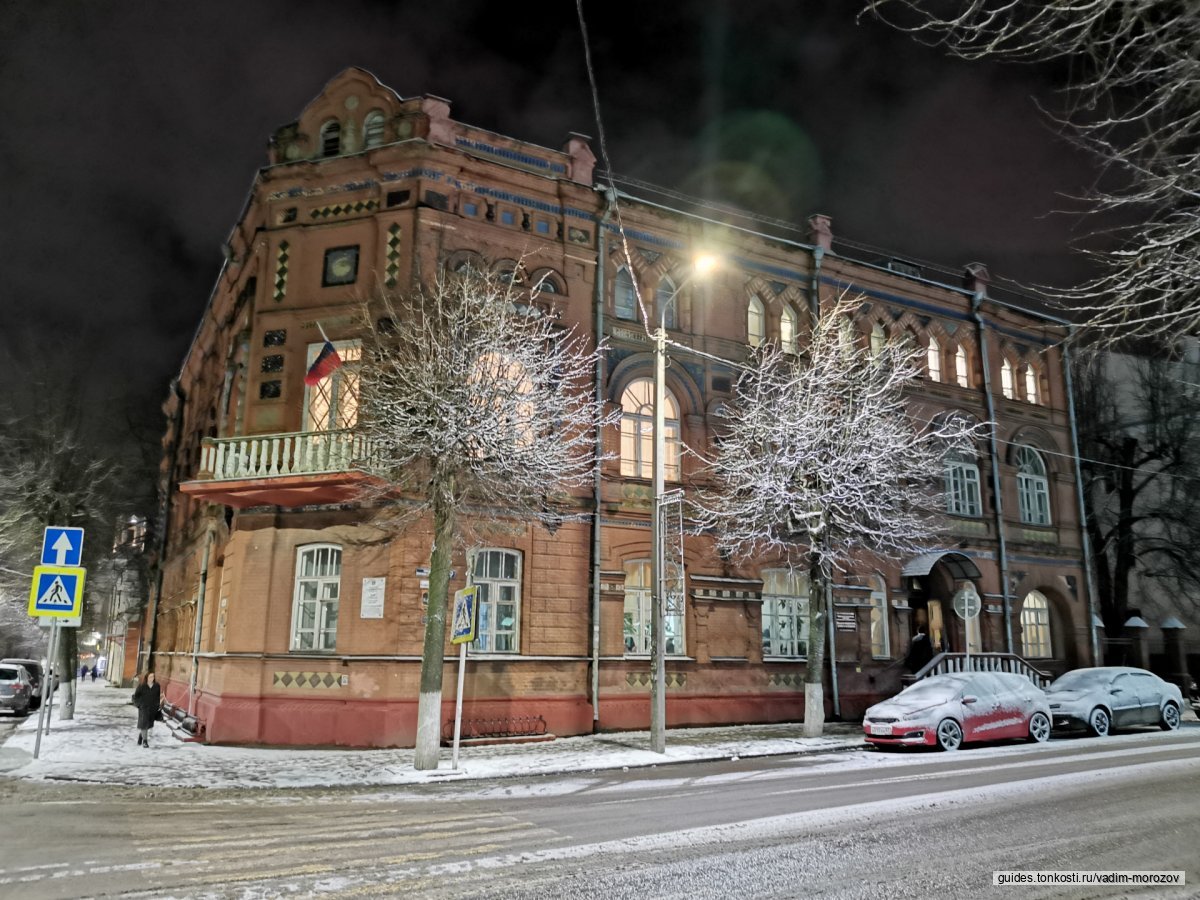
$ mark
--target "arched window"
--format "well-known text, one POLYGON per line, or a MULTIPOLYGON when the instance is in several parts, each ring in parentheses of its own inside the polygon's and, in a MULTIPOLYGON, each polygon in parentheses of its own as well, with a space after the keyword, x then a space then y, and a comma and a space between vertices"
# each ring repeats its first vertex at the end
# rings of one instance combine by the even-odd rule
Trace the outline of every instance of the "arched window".
POLYGON ((322 125, 320 132, 321 157, 327 157, 337 156, 340 151, 340 123, 336 120, 331 120, 322 125))
POLYGON ((322 544, 298 548, 293 607, 291 645, 293 651, 313 650, 320 651, 331 651, 335 650, 340 588, 341 549, 338 545, 322 544))
POLYGON ((941 348, 935 337, 929 337, 927 353, 927 368, 930 379, 936 381, 941 381, 942 376, 941 367, 941 348))
POLYGON ((1008 359, 1004 359, 1002 363, 1001 372, 1001 383, 1003 396, 1009 399, 1015 399, 1016 394, 1015 389, 1014 370, 1012 364, 1008 359))
MULTIPOLYGON (((621 402, 623 413, 621 421, 621 475, 649 479, 653 477, 653 380, 644 378, 632 381, 623 392, 621 402)), ((680 427, 677 401, 669 391, 664 391, 664 478, 669 481, 678 481, 680 477, 680 427)))
POLYGON ((807 657, 809 580, 806 573, 790 572, 786 569, 767 569, 762 572, 763 583, 762 604, 762 631, 763 653, 764 657, 807 657))
POLYGON ((960 453, 950 453, 945 460, 945 491, 947 512, 953 515, 977 517, 982 515, 979 469, 974 458, 960 453))
MULTIPOLYGON (((652 652, 651 633, 653 612, 651 582, 651 563, 647 560, 625 562, 624 625, 624 642, 626 655, 648 655, 652 652)), ((684 611, 681 605, 669 605, 664 616, 665 652, 669 655, 680 655, 685 652, 684 631, 684 611)))
POLYGON ((762 301, 757 297, 752 296, 747 307, 747 342, 752 347, 758 347, 765 339, 765 310, 762 301))
POLYGON ((378 110, 373 110, 366 117, 364 121, 364 147, 369 148, 379 146, 384 143, 384 133, 385 121, 383 113, 378 110))
POLYGON ((1035 404, 1039 403, 1038 376, 1034 367, 1030 364, 1026 364, 1024 368, 1025 398, 1027 402, 1035 404))
POLYGON ((870 334, 870 349, 872 357, 878 358, 883 352, 886 341, 886 335, 881 323, 875 322, 872 326, 870 334))
POLYGON ((882 577, 878 575, 871 575, 869 579, 871 590, 869 597, 870 607, 870 631, 872 656, 876 658, 891 658, 889 622, 886 589, 886 585, 882 577))
POLYGON ((968 358, 966 348, 961 345, 957 349, 955 356, 955 371, 956 383, 962 387, 970 387, 969 375, 968 358))
POLYGON ((791 306, 785 303, 782 308, 780 323, 780 346, 785 353, 794 354, 798 353, 797 338, 797 328, 798 322, 796 313, 791 306))
POLYGON ((474 551, 471 569, 470 585, 477 587, 478 620, 477 637, 471 648, 473 652, 515 653, 519 651, 519 625, 522 571, 520 553, 512 550, 496 549, 483 549, 474 551))
POLYGON ((1018 474, 1018 495, 1020 518, 1023 523, 1042 526, 1050 524, 1049 496, 1048 483, 1045 465, 1039 453, 1031 447, 1022 446, 1017 450, 1016 459, 1018 474))
POLYGON ((668 330, 676 330, 678 317, 677 308, 678 304, 677 289, 670 276, 663 276, 660 280, 656 292, 656 304, 661 322, 668 330))
POLYGON ((617 273, 614 283, 614 315, 620 319, 636 321, 637 317, 637 300, 632 277, 628 269, 622 267, 617 273))
POLYGON ((1045 596, 1037 591, 1031 591, 1024 600, 1020 617, 1023 653, 1026 658, 1051 658, 1052 650, 1048 602, 1045 596))

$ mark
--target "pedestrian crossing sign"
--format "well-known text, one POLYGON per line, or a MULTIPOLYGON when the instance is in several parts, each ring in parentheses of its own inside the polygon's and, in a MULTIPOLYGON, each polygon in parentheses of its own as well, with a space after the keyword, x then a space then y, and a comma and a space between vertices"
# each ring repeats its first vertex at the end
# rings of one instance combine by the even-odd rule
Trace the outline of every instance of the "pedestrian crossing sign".
POLYGON ((79 616, 81 611, 86 569, 79 567, 57 566, 37 566, 34 570, 28 610, 28 614, 36 617, 45 616, 67 618, 79 616))
POLYGON ((473 586, 455 592, 455 601, 452 622, 452 631, 451 644, 471 643, 475 640, 478 614, 477 593, 477 587, 473 586))

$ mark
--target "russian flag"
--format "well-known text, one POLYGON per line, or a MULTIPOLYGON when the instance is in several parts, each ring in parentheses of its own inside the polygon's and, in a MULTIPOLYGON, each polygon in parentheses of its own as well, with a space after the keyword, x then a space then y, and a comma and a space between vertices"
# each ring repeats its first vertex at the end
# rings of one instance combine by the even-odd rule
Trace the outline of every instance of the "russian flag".
POLYGON ((315 385, 334 371, 342 366, 343 362, 332 343, 327 338, 322 348, 310 367, 304 379, 304 383, 309 386, 315 385))

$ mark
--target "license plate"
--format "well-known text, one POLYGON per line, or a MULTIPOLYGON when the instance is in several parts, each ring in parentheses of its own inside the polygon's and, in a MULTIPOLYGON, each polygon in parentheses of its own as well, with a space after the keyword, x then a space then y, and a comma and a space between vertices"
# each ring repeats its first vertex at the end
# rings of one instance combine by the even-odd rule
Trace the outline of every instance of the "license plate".
POLYGON ((868 723, 869 733, 873 735, 883 735, 890 736, 892 733, 892 726, 889 724, 868 723))

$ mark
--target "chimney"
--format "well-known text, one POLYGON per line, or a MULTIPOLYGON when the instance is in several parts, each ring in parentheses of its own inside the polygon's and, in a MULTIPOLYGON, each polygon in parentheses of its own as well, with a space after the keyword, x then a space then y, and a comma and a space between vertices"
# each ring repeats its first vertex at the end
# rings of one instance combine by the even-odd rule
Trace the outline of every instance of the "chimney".
POLYGON ((823 214, 814 214, 809 217, 808 243, 821 248, 826 251, 831 251, 833 236, 831 228, 831 218, 823 214))
POLYGON ((977 262, 966 264, 963 275, 963 286, 973 293, 987 295, 987 286, 990 281, 990 275, 985 264, 977 262))

